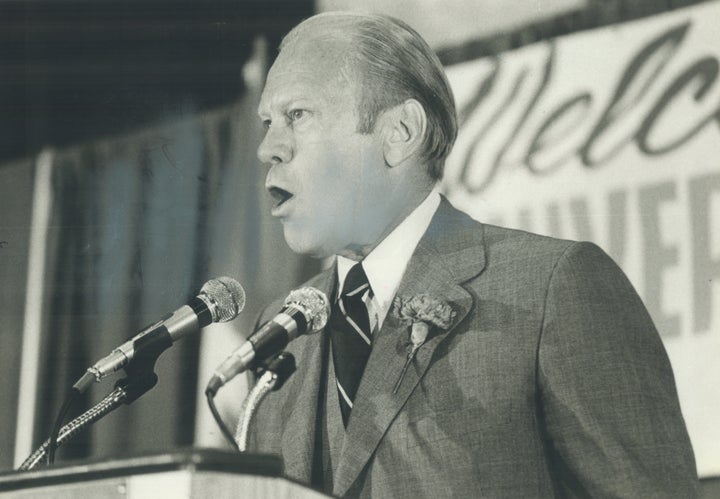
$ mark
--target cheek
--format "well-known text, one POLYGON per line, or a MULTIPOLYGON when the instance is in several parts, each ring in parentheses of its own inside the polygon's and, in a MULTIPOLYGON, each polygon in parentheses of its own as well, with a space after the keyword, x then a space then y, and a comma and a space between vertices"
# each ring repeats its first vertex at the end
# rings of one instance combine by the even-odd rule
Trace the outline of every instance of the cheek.
POLYGON ((352 237, 351 227, 355 226, 355 231, 360 230, 364 212, 372 211, 373 198, 379 190, 372 171, 382 159, 379 153, 365 144, 366 138, 354 135, 337 137, 330 134, 323 139, 305 143, 303 154, 298 156, 302 161, 296 171, 297 179, 303 186, 302 215, 293 221, 298 227, 286 227, 286 236, 292 231, 295 238, 326 240, 331 245, 352 237), (308 231, 305 235, 301 234, 301 230, 308 231))
POLYGON ((338 217, 346 213, 348 208, 352 207, 353 201, 358 196, 358 191, 362 189, 362 172, 352 148, 327 141, 322 145, 323 149, 316 154, 307 165, 306 174, 302 180, 311 196, 311 202, 316 205, 321 204, 335 210, 339 210, 338 217))

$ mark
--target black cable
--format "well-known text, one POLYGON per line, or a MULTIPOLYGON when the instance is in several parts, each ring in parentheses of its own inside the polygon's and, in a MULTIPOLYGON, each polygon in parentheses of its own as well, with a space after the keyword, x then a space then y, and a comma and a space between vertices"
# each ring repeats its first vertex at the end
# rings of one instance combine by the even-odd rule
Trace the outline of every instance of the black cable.
POLYGON ((205 394, 206 394, 208 405, 213 416, 224 437, 233 448, 239 452, 240 450, 237 443, 234 438, 228 427, 226 426, 219 413, 214 402, 214 395, 211 390, 206 390, 205 394))
POLYGON ((63 425, 63 422, 72 404, 80 393, 80 391, 73 387, 70 391, 63 404, 55 420, 49 440, 47 451, 47 458, 46 462, 48 466, 54 464, 55 452, 58 446, 57 444, 59 433, 63 425))
POLYGON ((92 385, 95 380, 91 373, 85 372, 81 378, 74 384, 67 396, 64 403, 57 416, 48 442, 46 463, 49 465, 54 464, 55 452, 58 446, 58 437, 67 414, 72 404, 78 396, 86 392, 88 388, 92 385))

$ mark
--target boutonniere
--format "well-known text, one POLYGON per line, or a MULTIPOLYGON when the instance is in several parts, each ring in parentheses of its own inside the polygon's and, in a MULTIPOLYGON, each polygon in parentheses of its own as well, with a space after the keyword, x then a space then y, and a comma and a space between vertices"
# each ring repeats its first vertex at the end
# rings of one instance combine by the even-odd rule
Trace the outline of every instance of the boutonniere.
POLYGON ((426 341, 432 327, 443 331, 449 328, 456 313, 448 303, 426 294, 420 294, 412 296, 397 296, 394 301, 392 314, 402 323, 411 327, 410 336, 407 348, 407 358, 392 393, 396 393, 400 386, 407 370, 419 349, 426 341))

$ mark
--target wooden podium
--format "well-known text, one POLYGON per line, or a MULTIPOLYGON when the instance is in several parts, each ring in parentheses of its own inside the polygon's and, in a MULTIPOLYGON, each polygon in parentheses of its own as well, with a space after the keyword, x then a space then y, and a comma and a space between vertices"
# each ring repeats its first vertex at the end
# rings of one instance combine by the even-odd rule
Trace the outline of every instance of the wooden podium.
POLYGON ((0 473, 0 498, 6 499, 86 499, 157 499, 208 498, 212 499, 237 498, 255 498, 320 499, 328 496, 282 477, 282 463, 277 456, 233 453, 208 449, 187 449, 164 454, 149 455, 117 460, 70 464, 36 471, 0 473))

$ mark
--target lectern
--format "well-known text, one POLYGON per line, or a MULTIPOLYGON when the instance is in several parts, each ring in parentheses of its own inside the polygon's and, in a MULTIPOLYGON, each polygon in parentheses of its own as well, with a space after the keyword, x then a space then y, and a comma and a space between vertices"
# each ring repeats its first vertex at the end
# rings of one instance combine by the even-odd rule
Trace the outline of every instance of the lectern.
POLYGON ((261 498, 313 499, 327 498, 328 496, 282 477, 282 463, 278 457, 266 455, 240 454, 208 449, 186 449, 163 454, 146 455, 125 459, 72 464, 34 471, 5 473, 0 475, 0 498, 5 499, 91 499, 174 499, 197 498, 224 499, 261 498))

